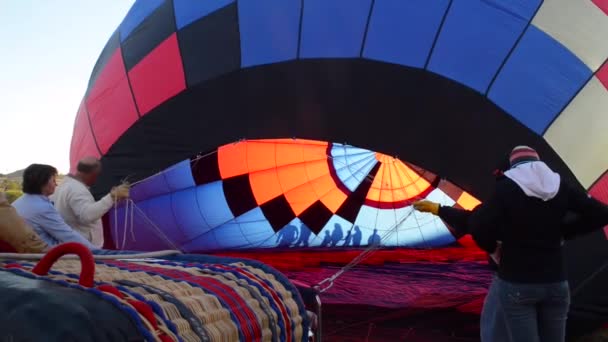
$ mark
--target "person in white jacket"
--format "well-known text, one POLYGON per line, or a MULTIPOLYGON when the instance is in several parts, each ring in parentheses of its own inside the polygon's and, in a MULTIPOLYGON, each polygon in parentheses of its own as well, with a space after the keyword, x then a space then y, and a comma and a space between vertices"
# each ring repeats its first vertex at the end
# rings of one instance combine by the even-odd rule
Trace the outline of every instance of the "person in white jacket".
POLYGON ((111 192, 106 195, 98 201, 95 200, 89 189, 96 181, 101 172, 101 162, 97 159, 93 157, 85 157, 78 162, 77 171, 74 175, 68 174, 57 188, 51 199, 54 203, 55 207, 67 224, 80 233, 96 247, 100 248, 104 245, 103 226, 100 218, 113 207, 115 201, 125 199, 129 197, 129 185, 123 184, 112 188, 111 192))

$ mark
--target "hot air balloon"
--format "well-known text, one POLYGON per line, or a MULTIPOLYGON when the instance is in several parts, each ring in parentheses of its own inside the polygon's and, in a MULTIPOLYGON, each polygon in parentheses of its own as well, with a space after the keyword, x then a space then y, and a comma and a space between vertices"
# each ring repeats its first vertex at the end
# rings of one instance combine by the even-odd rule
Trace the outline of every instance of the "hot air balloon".
MULTIPOLYGON (((506 1, 444 0, 140 0, 135 3, 102 50, 75 118, 70 155, 72 169, 82 156, 100 156, 105 171, 92 191, 99 197, 123 179, 139 182, 133 187, 133 203, 118 204, 107 219, 114 245, 119 248, 151 250, 170 247, 192 252, 232 249, 318 247, 328 250, 350 246, 382 245, 404 247, 439 247, 463 240, 441 221, 411 211, 411 201, 427 197, 449 205, 471 208, 489 197, 494 184, 493 169, 515 145, 531 145, 564 180, 608 202, 607 116, 608 102, 608 5, 602 0, 528 0, 506 1)), ((567 245, 569 260, 577 260, 570 285, 587 287, 608 258, 604 232, 567 245)), ((585 298, 573 296, 574 308, 587 314, 604 291, 597 290, 585 298)))
MULTIPOLYGON (((519 1, 508 4, 490 1, 290 0, 192 2, 191 0, 137 1, 107 43, 96 63, 76 118, 70 154, 72 167, 82 155, 101 156, 106 170, 93 192, 100 194, 125 177, 145 181, 134 188, 134 197, 165 237, 136 239, 134 247, 151 249, 170 242, 190 250, 305 245, 345 245, 347 234, 352 244, 356 225, 362 232, 361 245, 367 245, 370 236, 401 225, 385 244, 397 246, 440 246, 455 240, 442 222, 412 222, 414 215, 405 219, 412 199, 430 196, 445 198, 445 205, 467 200, 471 206, 488 197, 493 180, 491 170, 510 148, 518 144, 530 144, 570 182, 585 188, 608 188, 608 178, 602 177, 608 165, 604 157, 608 74, 608 46, 602 42, 608 30, 605 4, 595 1, 519 1), (459 191, 450 198, 438 181, 446 178, 459 191), (197 154, 213 154, 195 161, 197 154)), ((118 212, 112 226, 116 234, 126 235, 124 214, 118 212)), ((135 236, 151 223, 136 219, 131 234, 135 236)))

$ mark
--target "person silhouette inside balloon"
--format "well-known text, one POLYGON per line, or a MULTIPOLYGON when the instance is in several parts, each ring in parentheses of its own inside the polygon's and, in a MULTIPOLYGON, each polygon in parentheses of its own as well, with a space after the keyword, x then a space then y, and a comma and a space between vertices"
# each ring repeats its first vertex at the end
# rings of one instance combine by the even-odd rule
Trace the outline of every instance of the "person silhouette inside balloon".
POLYGON ((297 240, 298 236, 298 231, 296 227, 296 226, 290 224, 281 229, 277 237, 277 242, 279 247, 288 247, 294 243, 297 240))
POLYGON ((325 233, 324 238, 320 245, 320 247, 327 247, 331 242, 331 236, 329 231, 327 230, 325 230, 325 233))
POLYGON ((359 227, 355 225, 354 228, 354 232, 352 240, 352 245, 355 247, 359 247, 361 244, 362 237, 362 233, 359 227))
POLYGON ((378 230, 374 228, 373 233, 368 239, 368 245, 372 246, 373 245, 379 245, 381 241, 381 237, 377 234, 378 230))
POLYGON ((352 240, 352 230, 354 229, 352 229, 348 231, 346 237, 345 237, 343 246, 345 247, 349 246, 352 240))
POLYGON ((338 242, 342 240, 343 236, 343 232, 342 228, 340 224, 336 223, 334 226, 334 228, 331 235, 331 242, 330 246, 332 247, 336 246, 338 242))
POLYGON ((312 232, 311 231, 306 225, 302 223, 300 226, 299 237, 299 238, 295 244, 294 247, 299 247, 301 244, 304 248, 309 246, 309 242, 310 236, 312 232))

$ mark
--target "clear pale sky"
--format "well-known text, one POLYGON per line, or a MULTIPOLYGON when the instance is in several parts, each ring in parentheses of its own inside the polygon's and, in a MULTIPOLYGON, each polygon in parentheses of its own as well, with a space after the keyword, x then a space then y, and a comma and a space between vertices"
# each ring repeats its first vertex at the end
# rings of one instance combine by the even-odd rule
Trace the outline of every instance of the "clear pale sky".
POLYGON ((63 174, 69 170, 69 151, 74 119, 81 99, 84 94, 91 71, 102 49, 110 36, 129 10, 135 0, 0 0, 0 173, 8 173, 25 167, 34 162, 54 165, 63 174))

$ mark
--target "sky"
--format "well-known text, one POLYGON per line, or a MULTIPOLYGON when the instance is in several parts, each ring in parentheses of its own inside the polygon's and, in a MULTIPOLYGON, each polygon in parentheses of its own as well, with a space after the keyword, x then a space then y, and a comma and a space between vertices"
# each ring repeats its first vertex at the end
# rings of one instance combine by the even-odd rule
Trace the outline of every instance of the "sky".
POLYGON ((128 0, 0 0, 0 173, 6 173, 21 169, 32 163, 41 163, 53 165, 63 174, 69 171, 69 150, 74 120, 81 99, 85 92, 89 77, 97 58, 109 38, 135 1, 128 0))

